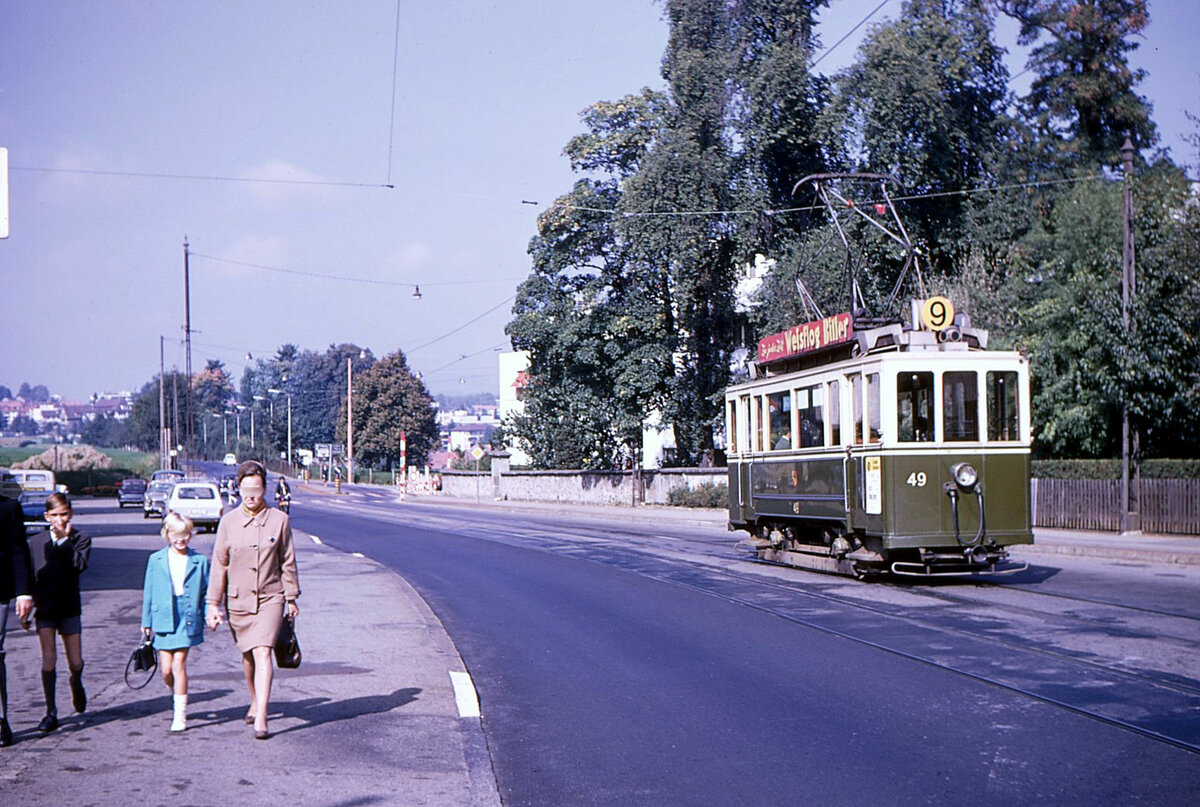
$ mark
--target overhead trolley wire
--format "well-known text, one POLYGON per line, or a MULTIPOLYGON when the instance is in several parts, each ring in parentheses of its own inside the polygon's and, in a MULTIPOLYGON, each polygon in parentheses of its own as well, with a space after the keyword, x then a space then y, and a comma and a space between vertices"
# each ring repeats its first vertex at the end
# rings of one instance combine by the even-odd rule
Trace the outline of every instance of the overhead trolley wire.
MULTIPOLYGON (((773 216, 801 212, 808 212, 825 209, 823 205, 811 205, 783 208, 755 210, 749 209, 720 209, 677 211, 625 212, 610 209, 568 204, 560 205, 569 209, 591 212, 604 213, 623 218, 707 216, 742 215, 764 215, 773 216)), ((1025 189, 1099 179, 1103 178, 1103 174, 1091 174, 1083 176, 962 189, 892 197, 892 201, 911 201, 952 196, 961 196, 1017 189, 1025 189)), ((872 204, 877 200, 865 200, 859 204, 872 204)))
POLYGON ((170 173, 166 173, 57 168, 30 166, 10 166, 10 170, 15 171, 74 174, 134 178, 166 179, 179 180, 278 184, 370 188, 390 188, 390 185, 337 181, 242 177, 170 173))
POLYGON ((285 274, 323 279, 378 285, 393 286, 410 288, 422 285, 430 287, 434 286, 475 284, 491 282, 508 282, 507 278, 499 278, 487 280, 436 281, 419 283, 404 281, 397 281, 313 272, 277 267, 232 259, 218 257, 192 251, 188 253, 191 257, 207 259, 212 261, 285 274))
POLYGON ((386 187, 390 189, 394 188, 392 181, 392 165, 394 146, 396 95, 401 9, 401 0, 397 0, 395 24, 392 80, 391 101, 391 108, 389 116, 389 134, 387 164, 387 182, 386 187))

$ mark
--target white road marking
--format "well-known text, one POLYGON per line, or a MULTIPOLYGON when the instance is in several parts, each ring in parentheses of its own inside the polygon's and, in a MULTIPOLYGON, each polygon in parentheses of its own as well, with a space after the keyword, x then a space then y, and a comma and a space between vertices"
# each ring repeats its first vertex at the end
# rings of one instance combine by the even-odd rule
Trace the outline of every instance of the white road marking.
POLYGON ((311 540, 315 543, 319 545, 323 544, 322 543, 321 539, 315 535, 310 535, 311 540))
POLYGON ((478 696, 469 673, 465 672, 450 671, 449 675, 454 689, 457 709, 460 717, 481 717, 478 696))
POLYGON ((352 555, 353 556, 357 558, 365 558, 365 555, 359 552, 353 552, 352 555))

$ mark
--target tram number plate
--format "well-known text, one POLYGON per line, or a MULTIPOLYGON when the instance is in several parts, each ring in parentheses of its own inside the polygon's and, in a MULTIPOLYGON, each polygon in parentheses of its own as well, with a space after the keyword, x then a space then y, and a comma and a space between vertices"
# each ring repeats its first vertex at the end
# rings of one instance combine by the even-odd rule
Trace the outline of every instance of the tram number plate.
POLYGON ((927 483, 927 474, 924 472, 915 472, 910 474, 906 481, 909 486, 916 487, 924 487, 927 483))
POLYGON ((865 496, 864 505, 865 513, 879 515, 882 511, 882 462, 880 457, 867 457, 864 461, 864 489, 865 496))

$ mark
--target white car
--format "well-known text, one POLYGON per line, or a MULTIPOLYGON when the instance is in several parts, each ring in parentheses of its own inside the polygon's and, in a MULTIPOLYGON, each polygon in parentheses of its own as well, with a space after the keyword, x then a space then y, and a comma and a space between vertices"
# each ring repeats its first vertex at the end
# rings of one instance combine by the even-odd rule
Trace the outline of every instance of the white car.
POLYGON ((197 526, 215 531, 221 517, 223 508, 223 500, 217 487, 213 482, 193 481, 184 481, 174 484, 166 503, 166 512, 173 512, 191 519, 197 526))
POLYGON ((226 466, 233 466, 237 465, 237 459, 235 453, 225 453, 223 460, 223 464, 226 466))

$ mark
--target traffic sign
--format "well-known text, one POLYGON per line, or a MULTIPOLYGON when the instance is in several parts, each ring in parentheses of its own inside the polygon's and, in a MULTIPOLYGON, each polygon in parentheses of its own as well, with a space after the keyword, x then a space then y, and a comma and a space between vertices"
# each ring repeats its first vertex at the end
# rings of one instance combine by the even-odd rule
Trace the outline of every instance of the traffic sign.
POLYGON ((477 461, 481 460, 485 455, 486 452, 477 444, 470 451, 472 457, 477 461))

